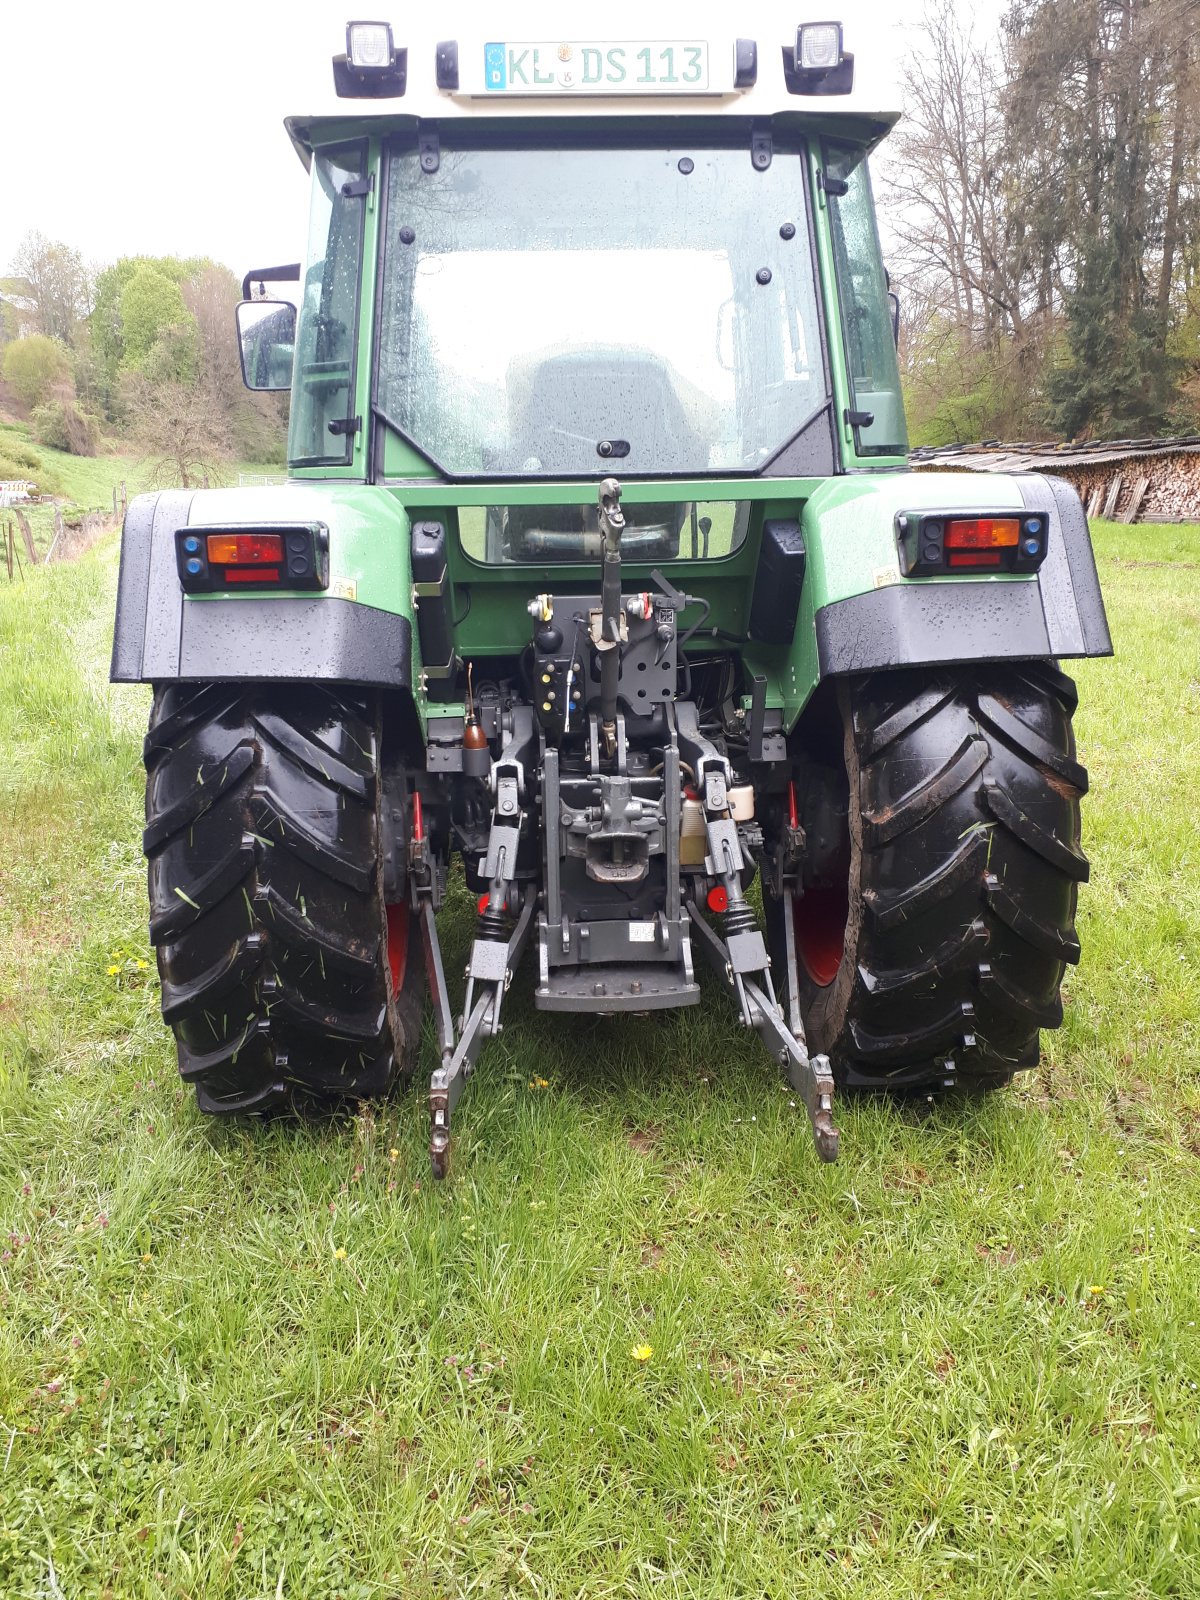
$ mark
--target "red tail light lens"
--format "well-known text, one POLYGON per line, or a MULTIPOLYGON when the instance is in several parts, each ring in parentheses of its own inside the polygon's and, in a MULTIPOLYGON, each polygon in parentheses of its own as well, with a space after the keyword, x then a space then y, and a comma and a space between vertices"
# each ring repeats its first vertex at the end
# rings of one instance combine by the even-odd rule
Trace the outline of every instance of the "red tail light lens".
POLYGON ((948 568, 999 568, 1002 563, 1001 550, 951 550, 947 557, 948 568))
POLYGON ((278 567, 255 566, 246 568, 236 568, 228 567, 223 570, 226 584, 251 583, 261 585, 267 583, 277 583, 281 575, 278 567))
POLYGON ((234 566, 281 564, 284 554, 284 542, 281 534, 216 534, 207 536, 207 556, 210 564, 234 566))

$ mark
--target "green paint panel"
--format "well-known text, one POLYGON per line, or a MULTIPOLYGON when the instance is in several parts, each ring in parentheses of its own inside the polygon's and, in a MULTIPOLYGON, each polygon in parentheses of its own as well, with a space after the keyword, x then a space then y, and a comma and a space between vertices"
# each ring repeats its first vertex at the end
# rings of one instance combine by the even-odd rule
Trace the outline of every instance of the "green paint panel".
POLYGON ((842 476, 823 481, 806 501, 801 520, 807 552, 805 581, 793 644, 783 671, 787 725, 791 727, 818 683, 815 616, 825 605, 893 583, 918 582, 925 584, 1017 584, 1037 581, 1033 574, 907 579, 901 577, 895 521, 897 514, 908 511, 959 511, 969 514, 991 510, 1020 512, 1024 506, 1019 485, 1013 477, 941 472, 877 472, 842 476))
MULTIPOLYGON (((385 491, 364 485, 296 478, 286 486, 216 489, 200 493, 193 499, 189 522, 191 526, 242 527, 273 522, 324 522, 330 531, 330 598, 347 598, 390 612, 411 617, 410 523, 402 505, 385 491)), ((189 596, 186 603, 237 603, 242 596, 189 596)), ((287 591, 272 591, 282 597, 287 591)), ((253 598, 264 598, 260 590, 253 598)))

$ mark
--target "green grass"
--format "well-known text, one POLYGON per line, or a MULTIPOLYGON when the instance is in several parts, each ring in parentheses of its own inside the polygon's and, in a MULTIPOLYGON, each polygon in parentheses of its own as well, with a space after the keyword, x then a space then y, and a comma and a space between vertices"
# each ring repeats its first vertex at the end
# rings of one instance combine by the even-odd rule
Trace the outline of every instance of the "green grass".
MULTIPOLYGON (((1079 741, 1093 778, 1084 816, 1094 878, 1081 895, 1082 967, 1070 974, 1065 1027, 1046 1038, 1043 1068, 985 1103, 943 1105, 926 1119, 880 1102, 840 1104, 844 1156, 833 1169, 815 1162, 804 1116, 713 991, 699 1012, 617 1027, 534 1014, 525 975, 461 1107, 453 1178, 430 1184, 421 1095, 341 1119, 241 1129, 200 1120, 157 1013, 139 844, 145 692, 105 684, 116 543, 0 592, 0 799, 0 1595, 130 1597, 739 1596, 1158 1597, 1200 1593, 1200 1040, 1200 848, 1195 820, 1200 754, 1200 537, 1196 530, 1098 527, 1096 535, 1118 660, 1079 664, 1079 741)), ((460 970, 470 909, 460 893, 449 913, 450 970, 460 970)))
MULTIPOLYGON (((0 424, 0 458, 4 458, 6 441, 13 441, 36 452, 47 470, 48 492, 61 502, 68 517, 75 511, 112 510, 115 490, 124 482, 127 499, 153 488, 150 463, 133 453, 110 453, 81 458, 34 443, 24 424, 0 424)), ((54 505, 38 504, 23 509, 30 523, 39 560, 44 558, 54 540, 54 505)), ((283 466, 242 461, 223 463, 210 483, 236 484, 240 473, 281 474, 283 466)), ((13 519, 11 511, 0 510, 0 523, 13 519)), ((24 559, 24 545, 18 544, 19 552, 24 559)))

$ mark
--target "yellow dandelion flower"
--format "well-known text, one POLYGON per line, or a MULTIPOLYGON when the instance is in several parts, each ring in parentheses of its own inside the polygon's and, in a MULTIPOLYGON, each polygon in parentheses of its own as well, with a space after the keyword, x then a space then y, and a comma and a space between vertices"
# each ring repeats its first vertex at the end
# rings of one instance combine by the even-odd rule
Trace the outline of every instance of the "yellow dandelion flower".
POLYGON ((139 958, 136 962, 136 967, 139 971, 148 969, 149 963, 145 960, 139 958))
POLYGON ((394 1163, 399 1157, 399 1150, 394 1147, 389 1150, 389 1161, 394 1163))
POLYGON ((334 1252, 335 1258, 340 1261, 347 1259, 347 1250, 343 1247, 338 1246, 334 1252))
POLYGON ((1100 1295, 1106 1293, 1106 1286, 1102 1285, 1091 1285, 1088 1289, 1088 1294, 1092 1296, 1100 1295))
POLYGON ((537 1090, 541 1090, 549 1087, 549 1081, 541 1077, 534 1077, 529 1080, 529 1088, 537 1090))
POLYGON ((106 975, 111 976, 119 975, 120 967, 115 964, 107 966, 106 975))
POLYGON ((644 1363, 649 1361, 653 1355, 653 1347, 645 1343, 634 1345, 630 1352, 631 1359, 639 1363, 644 1363))

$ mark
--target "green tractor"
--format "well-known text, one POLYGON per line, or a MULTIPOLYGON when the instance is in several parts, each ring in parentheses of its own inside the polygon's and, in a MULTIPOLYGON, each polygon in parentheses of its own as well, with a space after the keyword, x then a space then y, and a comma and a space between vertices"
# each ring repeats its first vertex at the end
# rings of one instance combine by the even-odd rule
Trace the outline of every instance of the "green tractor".
POLYGON ((733 37, 726 9, 700 6, 695 38, 560 39, 561 7, 515 38, 438 39, 416 20, 402 45, 385 23, 350 24, 326 106, 286 124, 313 183, 306 263, 248 273, 238 323, 247 384, 290 390, 289 478, 283 485, 141 496, 124 525, 112 679, 153 684, 144 844, 164 1014, 202 1111, 225 1115, 381 1095, 414 1072, 428 1004, 437 1051, 429 1088, 433 1172, 446 1174, 457 1104, 527 953, 537 1008, 626 1018, 728 998, 805 1101, 819 1156, 835 1158, 834 1088, 922 1094, 995 1088, 1038 1061, 1040 1030, 1060 1023, 1063 964, 1075 961, 1083 771, 1071 735, 1076 693, 1058 660, 1112 653, 1087 527, 1077 496, 1053 478, 909 472, 895 345, 897 313, 880 253, 866 158, 899 114, 847 48, 841 25, 775 18, 752 38, 733 37), (455 857, 479 909, 462 992, 443 964, 438 918, 455 857), (299 306, 265 296, 270 281, 297 282, 299 306))

